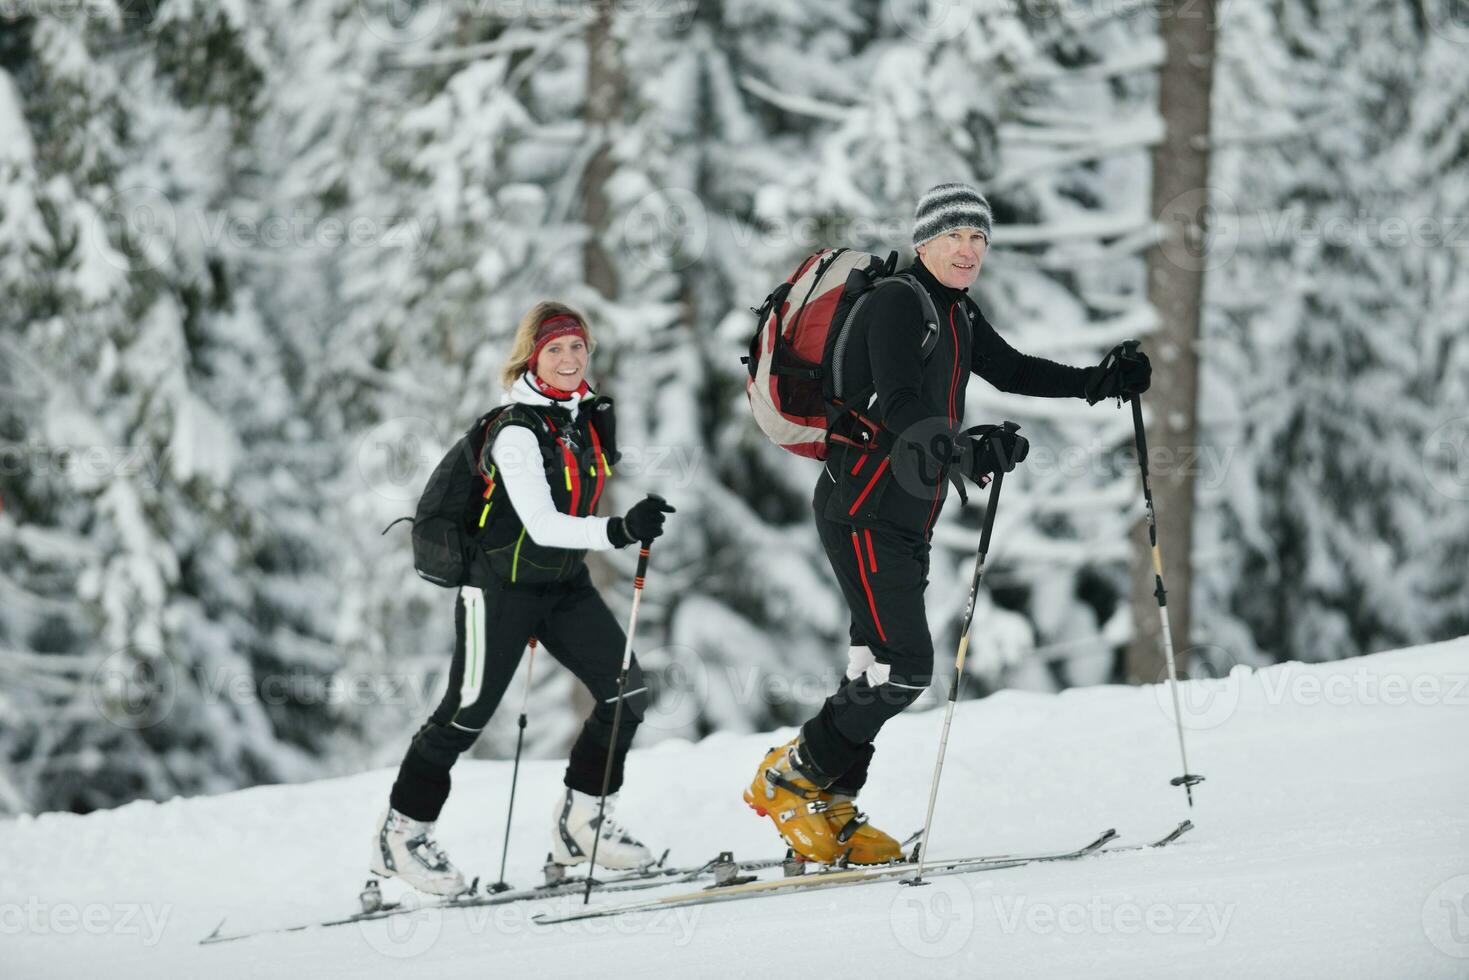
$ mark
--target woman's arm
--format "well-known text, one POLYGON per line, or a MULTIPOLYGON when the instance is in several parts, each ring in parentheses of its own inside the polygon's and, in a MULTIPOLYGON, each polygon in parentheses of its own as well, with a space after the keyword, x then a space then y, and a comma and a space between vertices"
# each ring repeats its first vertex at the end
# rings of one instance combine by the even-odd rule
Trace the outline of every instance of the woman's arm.
POLYGON ((505 425, 495 438, 491 451, 497 477, 504 486, 515 509, 532 540, 541 546, 581 550, 610 550, 613 546, 607 535, 608 518, 592 516, 578 517, 559 512, 555 506, 547 479, 539 443, 531 430, 521 425, 505 425))

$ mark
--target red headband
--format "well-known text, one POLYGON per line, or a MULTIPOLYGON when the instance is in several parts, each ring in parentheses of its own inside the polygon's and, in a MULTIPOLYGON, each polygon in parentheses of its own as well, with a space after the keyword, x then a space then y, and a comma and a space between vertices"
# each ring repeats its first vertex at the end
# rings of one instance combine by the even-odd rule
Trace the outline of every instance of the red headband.
POLYGON ((560 337, 571 335, 580 336, 585 342, 587 338, 586 330, 580 320, 570 314, 557 314, 543 321, 537 329, 529 364, 533 367, 543 348, 552 341, 560 337))

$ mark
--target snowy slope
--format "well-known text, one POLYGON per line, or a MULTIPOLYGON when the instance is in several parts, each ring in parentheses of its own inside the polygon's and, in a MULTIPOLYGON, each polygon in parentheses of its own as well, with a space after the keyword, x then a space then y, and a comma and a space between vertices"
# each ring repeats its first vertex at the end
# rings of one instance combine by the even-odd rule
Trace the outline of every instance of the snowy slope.
MULTIPOLYGON (((1321 665, 1292 664, 1186 685, 1191 762, 1206 778, 1191 814, 1167 780, 1179 771, 1165 688, 1102 687, 1042 696, 1006 692, 958 710, 935 824, 934 853, 955 854, 1073 846, 1114 825, 1128 842, 1155 835, 1188 815, 1200 828, 1173 849, 940 879, 922 890, 887 883, 551 927, 528 923, 529 906, 426 913, 387 922, 198 946, 223 918, 231 932, 352 911, 372 829, 393 774, 388 769, 306 785, 264 787, 213 797, 134 804, 84 817, 52 813, 6 822, 0 843, 0 977, 359 977, 371 975, 454 977, 737 976, 759 965, 785 974, 815 956, 822 974, 857 976, 1300 978, 1469 978, 1469 637, 1447 643, 1321 665)), ((743 858, 779 854, 775 832, 739 802, 740 787, 777 733, 660 745, 630 758, 623 815, 649 842, 673 848, 672 862, 693 863, 727 847, 743 858)), ((883 732, 864 804, 879 823, 902 836, 921 823, 941 715, 928 712, 898 718, 883 732)), ((462 866, 493 878, 498 864, 510 763, 464 762, 441 825, 441 840, 462 866)), ((537 880, 560 765, 540 761, 522 769, 510 879, 520 884, 537 880)))

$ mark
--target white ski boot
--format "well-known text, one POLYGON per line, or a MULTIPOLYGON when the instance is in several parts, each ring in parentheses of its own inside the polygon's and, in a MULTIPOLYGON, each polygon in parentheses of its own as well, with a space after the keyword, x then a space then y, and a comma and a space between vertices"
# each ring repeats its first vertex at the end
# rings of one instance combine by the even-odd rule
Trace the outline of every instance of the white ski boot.
POLYGON ((433 839, 434 824, 415 820, 389 808, 375 836, 370 869, 373 874, 386 878, 398 878, 418 890, 429 894, 455 896, 468 891, 464 877, 433 839))
MULTIPOLYGON (((558 800, 553 811, 555 825, 552 832, 553 844, 552 856, 555 863, 570 866, 590 860, 601 798, 567 788, 564 797, 558 800)), ((610 794, 606 800, 605 815, 596 849, 596 865, 606 869, 633 869, 654 864, 654 859, 649 849, 634 837, 613 818, 618 794, 610 794)))

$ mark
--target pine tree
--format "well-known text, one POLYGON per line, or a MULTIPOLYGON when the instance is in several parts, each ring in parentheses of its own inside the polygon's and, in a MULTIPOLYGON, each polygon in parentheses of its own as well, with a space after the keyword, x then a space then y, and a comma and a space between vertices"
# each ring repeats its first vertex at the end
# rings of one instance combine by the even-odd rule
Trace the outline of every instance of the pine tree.
POLYGON ((21 677, 9 702, 5 753, 21 776, 4 794, 6 807, 88 809, 129 799, 224 788, 309 774, 327 727, 315 722, 311 693, 283 682, 267 695, 259 681, 300 669, 307 686, 324 678, 320 623, 301 602, 319 560, 303 533, 310 504, 254 477, 252 449, 280 444, 264 412, 254 428, 227 414, 246 392, 259 399, 278 370, 275 349, 257 334, 246 278, 211 239, 210 218, 235 209, 229 184, 255 118, 258 78, 245 28, 219 12, 179 6, 144 24, 122 9, 87 21, 23 18, 6 32, 3 75, 8 184, 3 270, 12 304, 5 381, 22 396, 6 404, 6 436, 33 460, 1 492, 7 505, 0 526, 7 586, 25 601, 5 604, 4 644, 21 677), (194 46, 212 53, 210 78, 197 71, 194 46))
POLYGON ((1240 15, 1225 24, 1225 37, 1238 53, 1230 62, 1231 85, 1241 93, 1226 124, 1254 136, 1238 141, 1223 186, 1238 210, 1239 256, 1220 267, 1214 337, 1233 366, 1238 403, 1250 409, 1233 420, 1244 470, 1218 505, 1231 556, 1217 567, 1234 581, 1210 588, 1253 633, 1253 643, 1277 659, 1321 660, 1361 654, 1426 639, 1434 617, 1425 615, 1425 579, 1442 559, 1427 534, 1439 502, 1424 480, 1423 445, 1432 425, 1437 390, 1420 311, 1421 297, 1403 288, 1413 252, 1385 245, 1386 219, 1415 213, 1414 186, 1396 147, 1410 142, 1409 102, 1420 83, 1416 59, 1401 54, 1419 48, 1423 35, 1407 5, 1275 4, 1264 17, 1240 15), (1274 120, 1262 128, 1252 93, 1264 93, 1274 120))

